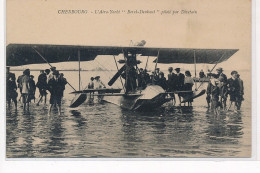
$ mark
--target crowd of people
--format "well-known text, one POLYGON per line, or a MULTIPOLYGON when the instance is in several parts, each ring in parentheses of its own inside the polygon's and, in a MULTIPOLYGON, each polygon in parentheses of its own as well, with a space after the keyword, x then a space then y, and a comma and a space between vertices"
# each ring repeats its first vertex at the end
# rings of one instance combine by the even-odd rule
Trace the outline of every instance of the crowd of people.
MULTIPOLYGON (((179 92, 178 95, 179 101, 181 105, 181 97, 184 97, 192 94, 192 88, 194 84, 190 71, 185 71, 185 74, 184 74, 180 72, 180 68, 175 68, 173 71, 173 68, 169 66, 168 71, 168 79, 167 79, 162 71, 160 71, 160 68, 156 68, 154 72, 152 72, 150 76, 145 68, 145 70, 144 71, 141 67, 137 76, 137 85, 140 89, 144 89, 147 85, 153 84, 161 86, 165 91, 169 92, 169 94, 174 102, 174 105, 176 102, 174 93, 176 93, 179 91, 188 91, 186 92, 179 92)), ((191 105, 192 100, 190 100, 189 105, 191 105)))
MULTIPOLYGON (((20 97, 18 101, 22 101, 24 110, 29 110, 30 104, 33 100, 35 103, 35 92, 37 87, 39 91, 39 99, 36 105, 38 106, 43 100, 46 105, 47 94, 50 93, 50 104, 48 112, 49 115, 53 106, 58 106, 58 113, 61 114, 61 102, 67 81, 63 73, 59 73, 54 66, 51 69, 41 70, 36 85, 34 80, 34 76, 30 74, 30 69, 24 70, 22 75, 16 79, 15 74, 10 72, 8 67, 7 70, 7 79, 6 83, 7 95, 6 95, 8 107, 10 107, 11 101, 13 101, 17 111, 17 99, 18 95, 17 90, 18 89, 20 93, 20 97)), ((206 76, 202 69, 199 74, 200 79, 206 77, 210 78, 206 93, 207 93, 206 99, 209 108, 212 108, 216 114, 219 114, 219 109, 222 108, 226 110, 229 110, 233 104, 235 110, 240 110, 241 104, 242 104, 244 92, 243 81, 237 71, 231 71, 231 78, 228 79, 224 73, 222 68, 218 68, 215 73, 207 73, 206 76), (227 106, 227 99, 229 95, 231 105, 227 106)), ((161 86, 168 93, 172 100, 176 103, 175 94, 178 95, 180 106, 181 104, 181 97, 190 96, 192 95, 192 90, 194 82, 190 71, 185 71, 185 74, 181 73, 180 68, 175 68, 169 67, 167 79, 162 71, 158 67, 149 75, 146 69, 139 68, 137 73, 132 77, 132 81, 126 89, 130 90, 143 89, 152 84, 161 86)), ((88 89, 95 89, 106 88, 105 84, 100 79, 100 75, 95 77, 91 77, 89 84, 87 86, 88 89)), ((193 100, 189 99, 188 106, 191 106, 193 100)), ((99 99, 103 99, 100 95, 99 99)), ((102 90, 97 93, 102 93, 102 90)))
POLYGON ((24 104, 22 105, 24 112, 25 110, 29 111, 30 105, 33 99, 35 104, 35 99, 36 87, 39 91, 39 99, 36 105, 39 106, 40 102, 44 101, 46 105, 47 94, 50 93, 50 105, 48 111, 48 115, 50 115, 52 108, 57 106, 59 116, 61 113, 61 102, 67 81, 65 77, 64 79, 64 74, 59 72, 55 67, 51 67, 51 69, 41 70, 38 79, 37 83, 35 85, 34 76, 30 74, 30 69, 25 69, 22 75, 18 76, 17 81, 14 73, 11 73, 9 68, 7 67, 6 83, 7 93, 6 97, 7 99, 8 108, 10 108, 11 101, 13 101, 15 106, 15 110, 17 110, 17 96, 18 98, 17 88, 20 93, 20 97, 18 101, 20 101, 24 104))
MULTIPOLYGON (((91 76, 90 81, 87 86, 88 89, 97 89, 106 88, 105 84, 100 80, 100 76, 95 76, 97 77, 92 77, 91 76)), ((92 103, 94 99, 94 92, 90 92, 89 98, 89 102, 92 103)), ((98 98, 99 103, 103 98, 103 96, 99 95, 98 98)), ((98 91, 98 94, 102 94, 103 93, 102 91, 98 91)))
POLYGON ((214 110, 215 114, 219 114, 219 108, 221 108, 225 110, 230 110, 230 109, 233 104, 234 110, 235 111, 236 111, 240 110, 242 102, 244 99, 244 89, 243 80, 240 79, 240 76, 237 71, 232 71, 231 74, 231 78, 228 79, 226 75, 223 73, 223 69, 218 67, 216 75, 215 73, 208 73, 208 77, 210 77, 210 81, 208 86, 207 89, 207 95, 206 100, 207 98, 208 107, 210 107, 214 110), (229 95, 230 101, 230 106, 229 104, 228 108, 226 103, 229 95))
MULTIPOLYGON (((206 77, 210 78, 209 84, 207 88, 207 96, 206 98, 209 108, 211 107, 217 115, 219 112, 219 108, 222 108, 226 110, 229 110, 233 104, 235 110, 240 110, 241 105, 244 98, 243 99, 244 92, 243 81, 241 80, 237 71, 231 71, 231 78, 228 79, 224 73, 222 68, 218 68, 215 73, 209 73, 205 74, 203 70, 200 71, 199 76, 200 79, 205 79, 206 77), (228 95, 230 98, 230 104, 227 108, 227 104, 226 106, 228 95)), ((137 77, 137 85, 140 89, 144 89, 147 85, 152 84, 158 85, 162 87, 166 91, 167 91, 174 101, 174 105, 176 103, 175 98, 175 93, 178 95, 179 101, 181 105, 181 98, 188 96, 188 97, 192 95, 192 89, 194 84, 195 84, 190 71, 185 71, 184 74, 180 72, 180 68, 176 68, 168 67, 168 77, 167 80, 163 72, 161 72, 159 68, 156 68, 154 72, 149 75, 146 70, 140 68, 137 77)), ((191 98, 188 103, 190 107, 193 101, 191 98)))

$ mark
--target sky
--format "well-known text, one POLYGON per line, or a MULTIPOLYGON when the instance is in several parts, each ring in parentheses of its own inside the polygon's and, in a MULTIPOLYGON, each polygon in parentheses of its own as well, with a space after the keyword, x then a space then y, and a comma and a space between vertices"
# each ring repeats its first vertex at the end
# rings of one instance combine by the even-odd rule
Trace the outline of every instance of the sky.
MULTIPOLYGON (((191 48, 240 49, 229 60, 218 65, 229 70, 249 70, 251 67, 251 1, 247 0, 177 0, 173 1, 167 0, 130 0, 123 1, 115 0, 51 0, 7 0, 6 17, 6 45, 13 43, 44 44, 90 45, 123 46, 128 46, 131 40, 135 42, 142 40, 146 40, 146 47, 191 48), (157 14, 127 14, 122 12, 122 10, 128 11, 141 10, 155 10, 157 14), (89 14, 58 14, 59 10, 87 10, 89 14), (121 14, 92 14, 98 10, 120 10, 121 14), (161 14, 163 10, 178 11, 180 13, 172 15, 161 14), (196 14, 180 14, 182 10, 190 11, 196 11, 196 14)), ((82 68, 90 69, 96 66, 102 66, 107 69, 115 69, 115 65, 112 57, 102 57, 97 58, 94 62, 88 62, 82 63, 82 68)), ((158 66, 165 69, 171 66, 191 69, 193 65, 174 64, 168 65, 159 64, 158 66)), ((59 68, 68 68, 77 67, 77 63, 61 63, 59 68)), ((211 69, 213 65, 198 65, 197 69, 211 69)), ((154 66, 149 59, 148 67, 152 69, 154 66)), ((141 66, 145 66, 146 58, 141 61, 143 62, 141 66)))

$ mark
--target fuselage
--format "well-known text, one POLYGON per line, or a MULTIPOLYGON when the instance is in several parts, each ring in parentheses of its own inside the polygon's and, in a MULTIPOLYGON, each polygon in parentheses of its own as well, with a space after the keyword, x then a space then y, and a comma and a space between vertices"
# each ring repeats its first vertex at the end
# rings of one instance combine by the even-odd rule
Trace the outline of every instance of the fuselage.
POLYGON ((157 85, 148 85, 144 90, 140 90, 133 93, 134 94, 141 94, 139 95, 134 95, 128 94, 130 95, 116 96, 106 96, 102 99, 107 102, 112 103, 121 107, 125 109, 132 110, 148 110, 157 108, 164 104, 166 102, 170 100, 166 98, 167 94, 163 89, 163 88, 157 85))

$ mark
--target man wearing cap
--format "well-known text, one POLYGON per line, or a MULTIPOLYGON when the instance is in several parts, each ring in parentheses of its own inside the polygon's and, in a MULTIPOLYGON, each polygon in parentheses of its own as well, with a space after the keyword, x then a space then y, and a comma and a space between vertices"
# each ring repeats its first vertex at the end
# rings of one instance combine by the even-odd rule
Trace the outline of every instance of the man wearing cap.
POLYGON ((238 107, 238 103, 240 90, 240 86, 239 82, 237 78, 238 72, 236 71, 232 71, 231 74, 232 77, 228 79, 227 84, 228 89, 228 93, 230 96, 230 105, 228 109, 228 111, 234 102, 235 104, 236 110, 238 107))
POLYGON ((53 76, 48 82, 48 90, 49 90, 51 95, 50 96, 50 104, 49 108, 48 115, 50 115, 52 107, 55 105, 58 105, 58 114, 61 115, 61 101, 63 94, 63 89, 64 85, 62 80, 60 79, 59 75, 59 71, 55 71, 57 70, 53 71, 53 76))
POLYGON ((220 82, 219 86, 220 88, 220 98, 221 96, 220 102, 223 109, 226 109, 226 104, 228 92, 227 94, 227 77, 223 72, 223 68, 220 67, 216 69, 217 74, 216 75, 217 78, 220 82))

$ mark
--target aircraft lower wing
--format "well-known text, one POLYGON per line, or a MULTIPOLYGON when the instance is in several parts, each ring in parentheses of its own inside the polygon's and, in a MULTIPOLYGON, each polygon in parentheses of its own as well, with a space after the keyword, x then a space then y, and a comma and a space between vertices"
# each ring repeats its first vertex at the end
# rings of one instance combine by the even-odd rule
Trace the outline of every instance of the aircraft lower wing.
POLYGON ((122 89, 118 89, 106 88, 102 88, 100 89, 89 89, 77 91, 72 92, 69 94, 73 94, 86 93, 100 92, 107 93, 120 93, 122 89))

